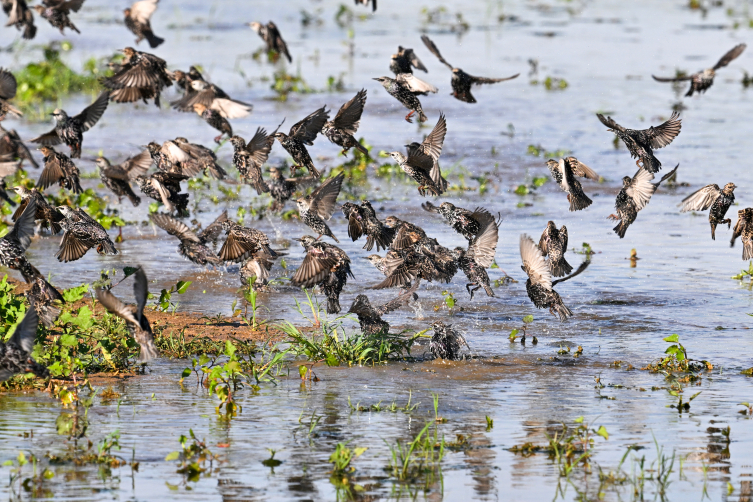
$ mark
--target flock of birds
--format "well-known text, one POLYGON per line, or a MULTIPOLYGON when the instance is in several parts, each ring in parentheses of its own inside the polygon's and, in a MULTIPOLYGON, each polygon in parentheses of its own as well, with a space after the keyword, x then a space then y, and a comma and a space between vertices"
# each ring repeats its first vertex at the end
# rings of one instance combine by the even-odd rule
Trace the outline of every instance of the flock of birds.
MULTIPOLYGON (((61 311, 62 296, 24 256, 36 232, 63 234, 56 257, 63 263, 78 260, 94 247, 99 254, 118 254, 118 250, 105 229, 82 208, 51 205, 43 190, 55 184, 73 193, 82 192, 75 160, 81 158, 84 134, 98 123, 110 104, 153 100, 159 108, 161 91, 175 84, 184 94, 170 104, 176 110, 195 113, 221 133, 216 142, 227 136, 234 149, 233 162, 243 183, 251 185, 259 195, 269 193, 274 200, 271 209, 277 211, 306 187, 319 184, 310 193, 296 198, 300 220, 319 236, 305 235, 298 239, 306 256, 289 281, 303 288, 319 287, 327 299, 327 313, 341 313, 340 295, 352 275, 349 256, 339 247, 321 239, 340 241, 327 223, 334 213, 345 174, 332 175, 324 181, 307 149, 322 134, 345 154, 353 148, 368 156, 368 152, 355 137, 367 100, 366 90, 359 91, 332 116, 323 106, 293 125, 287 133, 280 131, 281 124, 271 133, 260 127, 248 141, 234 134, 229 121, 249 115, 252 105, 234 99, 192 67, 187 71, 169 70, 165 60, 127 46, 119 63, 111 63, 112 75, 100 80, 105 89, 91 105, 72 117, 62 109, 54 110, 55 128, 28 141, 39 145, 45 164, 35 188, 12 187, 21 201, 12 217, 14 228, 0 240, 0 265, 18 270, 31 286, 27 295, 32 306, 8 342, 0 345, 0 381, 22 371, 44 376, 47 372, 29 356, 39 321, 50 328, 61 311), (293 159, 290 178, 278 167, 269 167, 270 177, 265 179, 262 169, 276 140, 293 159), (53 147, 63 144, 69 148, 69 156, 53 147), (296 169, 306 169, 307 175, 295 176, 296 169)), ((421 281, 450 282, 459 270, 469 279, 466 288, 471 298, 481 288, 490 297, 495 296, 486 270, 494 263, 501 219, 484 208, 465 209, 448 202, 422 204, 424 210, 438 215, 467 240, 467 247, 446 248, 417 225, 390 215, 382 220, 367 199, 358 204, 347 202, 340 207, 347 220, 347 236, 355 241, 365 237, 365 251, 387 252, 365 257, 386 278, 373 288, 399 288, 398 296, 385 304, 373 306, 365 294, 358 295, 347 312, 357 315, 363 333, 371 335, 387 332, 390 326, 381 316, 413 301, 421 281)), ((265 288, 274 261, 284 253, 273 248, 264 232, 235 223, 224 213, 204 229, 192 229, 181 220, 188 216, 189 195, 182 192, 181 183, 203 173, 220 180, 228 176, 211 149, 179 137, 162 143, 152 142, 141 153, 116 164, 101 156, 95 160, 103 184, 119 198, 138 206, 141 200, 130 183, 135 183, 142 194, 161 203, 165 212, 150 214, 151 222, 179 240, 178 253, 200 266, 239 263, 242 285, 265 288), (224 233, 224 241, 218 252, 215 247, 224 233)), ((597 113, 598 119, 626 145, 639 170, 631 177, 625 177, 616 199, 615 231, 621 239, 662 183, 677 173, 677 166, 653 183, 662 166, 653 151, 668 146, 681 132, 681 120, 676 112, 665 123, 642 130, 629 129, 597 113)), ((549 221, 538 242, 525 234, 520 237, 520 252, 528 296, 537 308, 546 308, 562 322, 573 314, 553 287, 587 270, 588 258, 575 270, 567 261, 568 230, 549 221)), ((393 151, 389 155, 416 184, 419 195, 443 196, 449 186, 438 164, 448 127, 442 113, 425 139, 408 144, 406 152, 393 151)), ((395 77, 377 77, 387 92, 410 111, 404 120, 428 121, 418 97, 439 91, 413 74, 413 70, 428 71, 412 49, 400 47, 389 63, 395 77)), ((122 318, 141 347, 139 359, 145 362, 157 356, 150 324, 144 313, 149 285, 143 269, 136 269, 134 282, 135 304, 123 303, 107 289, 98 288, 95 295, 105 308, 122 318)), ((592 203, 577 178, 599 180, 599 174, 573 156, 546 162, 556 183, 566 192, 570 211, 584 210, 592 203)), ((725 216, 734 199, 734 183, 704 186, 682 201, 681 211, 709 210, 712 239, 717 225, 732 223, 725 216)), ((0 179, 15 173, 26 162, 39 166, 16 131, 0 128, 0 179)), ((430 38, 423 35, 422 42, 451 72, 452 97, 467 103, 476 103, 471 87, 514 79, 475 77, 448 63, 430 38)), ((149 22, 159 0, 140 0, 124 11, 126 28, 155 48, 164 41, 153 33, 149 22)), ((436 320, 430 350, 436 358, 457 359, 466 340, 450 325, 436 320)), ((68 17, 79 10, 84 0, 45 0, 33 9, 62 32, 66 28, 78 31, 68 17)), ((705 92, 712 84, 716 71, 738 57, 746 47, 741 43, 726 54, 712 69, 661 81, 690 80, 689 94, 705 92)), ((34 17, 24 0, 1 0, 10 25, 22 31, 24 39, 35 37, 34 17)), ((276 24, 248 23, 259 34, 274 61, 281 56, 293 60, 276 24)), ((12 103, 18 83, 11 72, 0 68, 0 121, 8 115, 22 116, 12 103)), ((743 259, 753 258, 753 208, 741 209, 731 243, 740 236, 744 245, 743 259)), ((0 193, 8 204, 16 204, 7 196, 3 180, 0 193)))

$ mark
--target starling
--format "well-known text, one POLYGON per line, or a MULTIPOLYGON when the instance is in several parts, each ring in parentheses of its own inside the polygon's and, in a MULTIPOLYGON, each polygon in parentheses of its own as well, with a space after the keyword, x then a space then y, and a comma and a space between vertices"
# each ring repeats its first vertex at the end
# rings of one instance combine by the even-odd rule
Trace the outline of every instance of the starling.
POLYGON ((314 183, 319 179, 319 175, 311 175, 299 177, 285 178, 282 171, 282 168, 270 167, 270 173, 271 177, 268 183, 269 192, 273 199, 272 210, 281 210, 284 206, 286 201, 290 199, 298 188, 304 188, 309 185, 314 183))
POLYGON ((311 236, 305 235, 299 240, 306 253, 304 260, 291 279, 293 285, 308 288, 318 285, 327 298, 327 314, 336 314, 340 312, 339 296, 349 277, 355 279, 350 268, 350 259, 344 251, 338 247, 315 239, 311 236))
POLYGON ((185 92, 192 92, 193 90, 190 84, 193 80, 203 80, 203 76, 195 66, 190 66, 188 74, 180 70, 175 70, 172 74, 170 78, 175 81, 177 87, 185 92))
POLYGON ((44 378, 49 377, 49 372, 45 366, 36 362, 31 356, 36 336, 39 318, 33 302, 25 313, 24 317, 17 327, 14 333, 6 343, 0 342, 0 382, 6 381, 16 374, 23 373, 34 373, 37 377, 44 378))
POLYGON ((22 38, 29 40, 36 36, 36 27, 34 24, 34 19, 33 14, 27 5, 25 0, 2 0, 2 6, 3 10, 8 17, 8 21, 5 26, 15 26, 18 31, 23 30, 22 38))
POLYGON ((158 351, 154 343, 154 337, 150 323, 144 314, 144 309, 148 295, 148 280, 143 270, 140 266, 135 273, 134 292, 136 304, 125 304, 113 295, 110 290, 95 288, 96 298, 109 312, 123 319, 130 334, 140 346, 139 362, 146 362, 159 356, 158 351))
POLYGON ((380 271, 383 275, 388 276, 389 274, 388 265, 395 260, 400 258, 400 254, 395 251, 389 251, 383 258, 377 254, 373 254, 363 258, 367 259, 378 271, 380 271))
POLYGON ((229 138, 233 136, 232 127, 226 118, 224 118, 218 110, 211 109, 200 103, 195 103, 193 106, 194 111, 208 124, 222 133, 213 139, 216 143, 220 143, 223 135, 227 134, 229 138))
POLYGON ((413 49, 400 46, 399 45, 397 53, 392 55, 389 69, 396 75, 407 73, 409 74, 413 72, 413 68, 424 71, 425 73, 429 73, 427 69, 416 55, 413 49))
POLYGON ((195 103, 201 104, 210 109, 218 112, 223 118, 230 119, 242 118, 248 116, 253 109, 253 105, 249 104, 233 99, 217 86, 205 81, 200 77, 191 79, 187 84, 184 96, 178 100, 171 102, 171 106, 179 111, 188 112, 193 112, 195 103))
POLYGON ((99 170, 100 178, 103 184, 115 194, 120 202, 124 196, 130 200, 134 207, 138 206, 142 200, 133 192, 129 182, 137 177, 145 175, 153 161, 148 150, 144 150, 139 154, 127 159, 121 164, 112 166, 107 158, 103 157, 96 158, 95 162, 99 170))
POLYGON ((288 50, 287 46, 275 24, 271 20, 265 25, 258 22, 252 22, 247 24, 265 41, 267 53, 271 52, 277 55, 278 58, 280 54, 285 56, 289 62, 292 62, 292 58, 288 50))
POLYGON ((147 196, 157 201, 161 202, 170 213, 175 211, 180 216, 188 216, 188 212, 187 208, 189 200, 189 195, 181 192, 180 182, 190 179, 186 176, 181 174, 164 172, 156 172, 148 176, 138 176, 134 179, 138 182, 140 190, 147 196))
POLYGON ((728 229, 731 225, 731 218, 724 219, 729 208, 735 201, 734 191, 737 186, 733 183, 727 183, 721 191, 718 185, 712 184, 706 186, 700 189, 683 199, 680 205, 680 212, 695 211, 703 211, 710 208, 709 219, 712 239, 715 240, 715 230, 717 225, 722 224, 728 224, 728 229))
POLYGON ((738 211, 738 221, 734 229, 730 244, 733 248, 737 237, 741 237, 741 241, 744 246, 742 256, 743 261, 753 259, 753 208, 746 208, 738 211))
POLYGON ((341 147, 344 156, 350 148, 354 147, 365 155, 368 155, 368 150, 356 140, 354 136, 360 124, 360 120, 366 101, 366 90, 362 89, 350 100, 341 107, 333 121, 327 121, 321 132, 333 143, 341 147))
POLYGON ((457 272, 458 266, 455 255, 452 251, 438 244, 435 239, 425 237, 417 242, 412 249, 391 254, 385 257, 384 264, 386 279, 372 288, 381 289, 392 287, 407 287, 414 279, 423 279, 431 282, 440 281, 449 283, 457 272))
POLYGON ((32 198, 26 206, 22 214, 18 217, 12 230, 0 239, 0 266, 2 266, 17 270, 21 273, 27 283, 31 283, 36 278, 42 276, 40 272, 32 265, 28 261, 25 256, 25 251, 29 246, 35 230, 36 208, 36 203, 32 198))
POLYGON ((102 116, 106 109, 108 104, 108 93, 104 92, 89 106, 84 109, 81 113, 73 117, 69 117, 65 111, 61 109, 53 110, 52 115, 56 121, 56 125, 54 129, 29 141, 40 144, 44 146, 52 146, 64 143, 71 149, 71 158, 80 158, 83 138, 83 133, 95 125, 102 116))
MULTIPOLYGON (((457 207, 447 201, 438 206, 434 206, 431 202, 426 202, 421 205, 426 211, 435 212, 443 216, 447 222, 453 229, 464 237, 470 242, 474 241, 486 227, 489 221, 494 222, 495 218, 485 208, 477 208, 472 212, 466 209, 457 207)), ((493 247, 495 251, 497 242, 495 241, 493 247)))
POLYGON ((452 325, 445 324, 441 321, 435 321, 432 325, 434 332, 429 347, 431 352, 434 357, 439 359, 454 360, 461 359, 459 354, 464 344, 470 349, 464 336, 456 330, 452 328, 452 325))
POLYGON ((192 262, 203 266, 209 263, 213 265, 219 264, 220 260, 214 252, 202 243, 198 236, 183 223, 176 219, 164 214, 151 214, 150 219, 159 227, 180 240, 180 244, 177 252, 192 262))
POLYGON ((729 51, 717 62, 715 66, 690 75, 679 77, 659 77, 652 75, 655 80, 661 82, 677 82, 690 80, 690 88, 684 96, 689 97, 696 93, 702 94, 712 86, 717 70, 726 66, 742 54, 746 48, 746 44, 742 43, 736 46, 729 51))
POLYGON ((297 199, 297 203, 301 220, 306 225, 319 234, 318 239, 325 235, 339 243, 339 241, 334 235, 325 221, 330 219, 334 211, 336 200, 340 192, 345 175, 343 171, 340 174, 326 181, 308 195, 297 199))
POLYGON ((159 0, 141 0, 133 3, 130 8, 126 8, 123 12, 125 17, 124 20, 125 25, 133 34, 137 36, 136 44, 138 44, 146 38, 151 48, 155 48, 162 44, 165 40, 155 35, 152 30, 150 23, 150 19, 157 8, 159 0))
POLYGON ((69 28, 80 34, 80 32, 70 20, 69 15, 71 11, 78 12, 85 0, 43 0, 43 5, 37 5, 33 7, 42 18, 47 19, 52 26, 59 29, 61 34, 64 35, 64 29, 69 28))
POLYGON ((110 100, 120 103, 142 100, 146 103, 148 99, 154 99, 155 106, 160 107, 160 94, 163 88, 172 86, 172 79, 166 68, 166 62, 162 59, 148 53, 137 51, 129 46, 122 50, 125 57, 113 76, 102 79, 102 83, 110 92, 110 100))
POLYGON ((17 132, 14 130, 5 130, 0 124, 0 156, 9 155, 13 159, 23 161, 28 160, 31 165, 35 168, 39 167, 38 163, 33 157, 28 149, 24 144, 17 132))
POLYGON ((476 103, 476 100, 471 93, 471 87, 475 85, 490 84, 497 83, 514 79, 518 77, 519 73, 509 77, 503 78, 495 78, 477 77, 466 73, 461 69, 455 67, 447 62, 441 55, 437 47, 426 35, 422 35, 421 39, 432 54, 434 54, 440 61, 452 71, 451 84, 453 92, 450 94, 457 99, 469 103, 476 103))
POLYGON ((456 247, 453 255, 459 269, 463 271, 469 281, 465 286, 472 300, 475 291, 483 287, 487 295, 491 297, 495 296, 490 284, 489 278, 486 269, 492 265, 496 252, 500 222, 487 212, 482 212, 476 218, 479 223, 479 229, 466 250, 461 247, 456 247))
POLYGON ((203 230, 199 231, 197 235, 201 244, 208 245, 210 242, 215 249, 219 237, 224 230, 222 224, 223 222, 228 221, 227 210, 225 210, 210 224, 205 228, 203 230))
POLYGON ((388 93, 396 99, 411 112, 404 118, 407 122, 412 123, 411 116, 417 112, 419 122, 425 122, 427 119, 417 95, 429 92, 437 92, 436 88, 418 79, 411 74, 405 73, 397 74, 395 79, 386 76, 375 78, 385 89, 388 93))
POLYGON ((97 253, 101 255, 115 255, 119 253, 102 225, 92 218, 82 209, 73 209, 68 206, 58 206, 58 210, 62 213, 65 218, 61 225, 65 231, 62 238, 59 250, 55 255, 59 261, 65 263, 77 260, 84 256, 89 249, 96 246, 97 253))
POLYGON ((635 220, 639 211, 647 205, 653 195, 660 185, 674 174, 679 166, 679 163, 672 171, 663 176, 659 182, 655 184, 650 181, 654 179, 653 174, 641 168, 636 173, 633 178, 627 177, 623 177, 623 187, 618 194, 616 198, 615 207, 617 215, 611 214, 608 219, 621 222, 613 228, 614 232, 618 234, 620 238, 624 238, 627 229, 635 220))
POLYGON ((411 223, 399 219, 393 216, 388 216, 385 220, 385 224, 394 231, 393 239, 390 244, 390 249, 396 251, 402 251, 415 246, 418 242, 427 237, 425 231, 419 227, 411 223))
POLYGON ((417 297, 415 293, 419 283, 416 283, 413 287, 403 292, 397 297, 384 304, 377 306, 372 306, 367 296, 363 294, 359 294, 353 301, 348 313, 356 314, 361 330, 364 335, 370 336, 387 334, 390 328, 390 324, 383 320, 382 316, 399 308, 413 300, 417 297))
POLYGON ((268 136, 265 129, 259 127, 254 135, 248 143, 239 136, 234 136, 229 139, 234 149, 233 163, 238 170, 243 180, 249 182, 255 189, 259 195, 270 191, 270 188, 264 180, 262 176, 262 166, 267 160, 273 144, 274 140, 273 136, 268 136))
POLYGON ((419 184, 418 191, 424 197, 427 191, 436 196, 440 195, 446 191, 448 183, 442 176, 438 163, 438 159, 441 153, 445 136, 447 131, 446 121, 444 115, 440 113, 440 118, 431 133, 419 144, 415 142, 407 146, 407 157, 398 151, 390 152, 391 157, 399 164, 403 171, 419 184))
POLYGON ((565 306, 559 294, 552 288, 557 284, 576 276, 585 270, 589 264, 589 260, 584 261, 574 273, 564 278, 552 281, 550 267, 546 262, 542 251, 528 235, 522 234, 520 240, 520 252, 523 263, 522 268, 528 276, 526 287, 529 298, 537 308, 548 308, 551 313, 563 321, 573 315, 572 311, 565 306))
POLYGON ((42 277, 38 275, 35 279, 27 293, 30 305, 34 307, 39 317, 39 319, 48 329, 52 327, 57 319, 61 312, 59 305, 66 303, 61 294, 42 277))
POLYGON ((217 163, 217 158, 214 152, 202 145, 191 143, 184 137, 178 137, 173 140, 165 141, 161 146, 154 142, 150 142, 147 146, 153 158, 157 163, 159 169, 168 172, 180 173, 190 177, 196 176, 202 173, 207 173, 215 179, 223 179, 227 174, 223 168, 217 163))
POLYGON ((682 123, 677 112, 673 112, 671 118, 658 126, 643 130, 626 129, 612 120, 609 116, 605 118, 602 114, 597 114, 598 119, 620 138, 625 144, 633 158, 638 158, 635 164, 653 174, 657 173, 662 167, 661 162, 653 155, 653 149, 658 149, 669 145, 680 132, 682 123))
POLYGON ((23 215, 28 204, 33 200, 35 203, 35 213, 34 220, 41 221, 42 228, 48 228, 53 236, 62 230, 60 224, 65 218, 55 207, 48 203, 43 194, 35 188, 28 189, 21 185, 14 187, 14 191, 20 196, 21 202, 12 217, 13 222, 17 221, 23 215))
POLYGON ((17 82, 15 76, 9 71, 1 67, 0 68, 0 120, 8 113, 19 117, 23 115, 21 111, 16 108, 8 102, 16 96, 17 88, 17 82))
POLYGON ((563 191, 568 193, 567 197, 570 204, 569 211, 576 211, 584 209, 592 204, 592 200, 585 194, 579 181, 575 178, 576 176, 590 179, 598 181, 599 177, 593 170, 573 157, 569 157, 556 161, 550 158, 546 163, 555 181, 563 191))
POLYGON ((43 190, 56 183, 61 187, 78 194, 83 192, 79 180, 79 170, 65 154, 56 151, 52 148, 42 146, 39 150, 44 154, 44 168, 37 183, 38 187, 43 190))
POLYGON ((294 164, 291 168, 291 175, 295 175, 295 169, 301 167, 306 167, 311 174, 317 177, 321 175, 315 167, 305 145, 312 145, 318 133, 321 132, 329 117, 329 112, 323 107, 315 111, 291 127, 288 135, 281 132, 276 132, 271 136, 275 137, 294 160, 294 164))
POLYGON ((554 222, 549 220, 539 242, 539 247, 544 257, 549 256, 548 262, 552 276, 557 277, 561 277, 572 273, 572 267, 563 256, 567 250, 568 238, 567 228, 564 225, 558 230, 554 222))
MULTIPOLYGON (((240 281, 242 286, 247 287, 251 285, 255 290, 264 289, 268 282, 271 269, 273 265, 273 258, 268 256, 261 252, 260 251, 243 261, 239 270, 240 281)), ((278 252, 276 256, 280 254, 278 252)))
POLYGON ((355 5, 363 5, 367 7, 371 3, 372 8, 372 12, 375 12, 377 8, 377 0, 355 0, 355 5))
POLYGON ((222 261, 229 262, 240 262, 248 258, 256 255, 265 256, 269 258, 277 258, 277 253, 269 247, 269 239, 264 233, 256 229, 245 227, 228 219, 220 223, 221 227, 226 233, 226 240, 219 252, 219 257, 222 261))
POLYGON ((343 213, 348 220, 348 234, 354 242, 364 235, 368 237, 363 249, 371 251, 376 243, 378 253, 380 248, 387 249, 392 241, 394 236, 394 230, 383 223, 378 219, 373 208, 368 200, 363 200, 359 206, 349 202, 344 203, 341 208, 343 213))

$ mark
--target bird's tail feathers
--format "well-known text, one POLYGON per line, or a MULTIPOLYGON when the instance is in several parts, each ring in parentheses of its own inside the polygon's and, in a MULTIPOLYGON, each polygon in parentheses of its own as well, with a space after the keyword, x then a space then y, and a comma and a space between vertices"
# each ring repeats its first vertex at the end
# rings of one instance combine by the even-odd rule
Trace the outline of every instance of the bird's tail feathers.
POLYGON ((592 201, 585 193, 581 192, 576 194, 570 193, 570 206, 569 211, 575 211, 582 210, 588 207, 592 204, 592 201))
POLYGON ((563 257, 555 261, 553 260, 549 262, 551 272, 554 277, 562 277, 571 273, 574 268, 568 263, 564 257, 563 257))

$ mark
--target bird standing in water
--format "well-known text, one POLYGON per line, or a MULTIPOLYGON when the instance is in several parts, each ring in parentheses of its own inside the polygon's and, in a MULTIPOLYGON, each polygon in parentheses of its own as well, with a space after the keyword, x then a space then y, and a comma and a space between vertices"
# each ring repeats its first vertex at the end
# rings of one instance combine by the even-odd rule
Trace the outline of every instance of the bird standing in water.
POLYGON ((514 79, 518 77, 519 73, 509 77, 501 78, 494 78, 478 77, 465 73, 462 69, 455 67, 447 62, 441 55, 438 49, 434 43, 428 36, 422 35, 421 39, 429 50, 439 59, 439 61, 449 68, 452 72, 451 85, 453 92, 450 94, 457 99, 469 103, 476 103, 476 100, 471 93, 471 88, 473 85, 492 84, 514 79))
POLYGON ((372 306, 367 296, 363 294, 359 294, 354 300, 348 312, 357 316, 362 333, 369 336, 388 333, 391 325, 382 319, 382 316, 399 308, 416 298, 415 292, 419 284, 417 281, 413 287, 403 292, 397 297, 384 304, 377 306, 372 306))
POLYGON ((717 62, 715 66, 690 75, 678 77, 659 77, 652 75, 653 79, 660 82, 671 82, 690 81, 690 87, 685 96, 689 97, 696 93, 702 94, 712 86, 717 70, 726 66, 742 54, 747 44, 741 43, 730 50, 717 62))
POLYGON ((123 319, 130 334, 140 346, 139 362, 147 362, 159 356, 158 351, 154 343, 154 337, 150 323, 144 314, 144 310, 148 295, 148 280, 143 270, 140 266, 134 274, 134 292, 136 304, 126 304, 113 295, 110 290, 95 287, 95 293, 98 301, 111 313, 123 319))
POLYGON ((451 324, 446 324, 441 321, 435 321, 432 325, 434 332, 429 347, 431 352, 435 358, 451 360, 456 360, 460 358, 460 351, 465 344, 470 349, 464 336, 454 329, 451 324))
POLYGON ((721 191, 718 185, 712 184, 706 186, 698 190, 687 197, 680 204, 680 212, 695 211, 702 211, 710 208, 709 217, 712 240, 715 240, 715 230, 717 225, 722 224, 728 224, 728 229, 731 225, 731 219, 725 217, 728 210, 735 200, 734 191, 737 186, 733 183, 727 183, 721 191))

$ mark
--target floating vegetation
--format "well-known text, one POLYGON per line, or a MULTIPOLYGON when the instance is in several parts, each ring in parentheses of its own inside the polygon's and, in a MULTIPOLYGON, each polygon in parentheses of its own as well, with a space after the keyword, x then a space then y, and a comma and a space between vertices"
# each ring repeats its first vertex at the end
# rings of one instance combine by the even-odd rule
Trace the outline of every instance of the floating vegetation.
POLYGON ((189 429, 189 436, 181 435, 179 439, 181 450, 171 452, 165 457, 165 461, 178 461, 178 467, 177 472, 183 475, 185 481, 197 482, 200 478, 201 474, 207 472, 211 472, 215 462, 219 463, 219 456, 211 452, 204 441, 199 440, 195 435, 192 429, 189 429))
POLYGON ((524 196, 530 194, 534 192, 543 185, 548 182, 549 178, 546 176, 534 176, 530 181, 519 185, 515 188, 514 193, 520 196, 524 196))
POLYGON ((68 67, 61 59, 61 52, 70 52, 73 47, 71 43, 67 41, 53 42, 46 46, 42 47, 43 59, 36 62, 30 63, 14 74, 18 84, 15 102, 23 112, 28 114, 29 119, 46 120, 49 112, 59 104, 60 100, 72 94, 79 93, 89 93, 94 95, 100 92, 101 87, 98 78, 112 74, 107 68, 106 64, 111 58, 104 58, 98 61, 94 58, 88 59, 83 66, 83 72, 79 74, 68 67))
POLYGON ((642 369, 654 372, 661 372, 665 373, 678 372, 685 372, 707 370, 713 369, 713 365, 709 362, 705 360, 693 360, 688 357, 686 349, 679 341, 679 335, 674 334, 667 337, 663 338, 664 341, 672 344, 665 351, 666 357, 651 363, 642 369))
POLYGON ((401 482, 422 483, 426 490, 442 477, 441 464, 445 454, 445 443, 444 438, 439 438, 436 425, 433 430, 433 435, 428 432, 433 423, 429 422, 425 425, 412 441, 406 443, 398 439, 394 445, 388 444, 391 454, 390 464, 384 469, 393 477, 401 482))
POLYGON ((561 91, 565 89, 569 86, 568 82, 564 79, 550 76, 547 76, 544 80, 540 81, 541 80, 534 79, 530 80, 530 85, 542 85, 548 91, 561 91))
POLYGON ((420 13, 422 17, 422 23, 426 25, 432 25, 439 28, 447 30, 454 33, 461 34, 467 32, 470 28, 469 23, 465 20, 462 12, 457 11, 453 16, 445 6, 440 6, 434 8, 422 7, 420 13))
MULTIPOLYGON (((287 72, 286 68, 280 68, 273 74, 272 81, 270 88, 276 95, 275 100, 283 102, 287 101, 289 94, 293 93, 304 94, 315 92, 305 81, 301 75, 300 72, 294 75, 287 72)), ((262 77, 262 81, 269 80, 267 77, 262 77)))
POLYGON ((540 145, 529 144, 527 147, 527 154, 535 157, 554 158, 558 158, 563 157, 571 152, 565 149, 558 149, 550 151, 546 149, 540 145))

